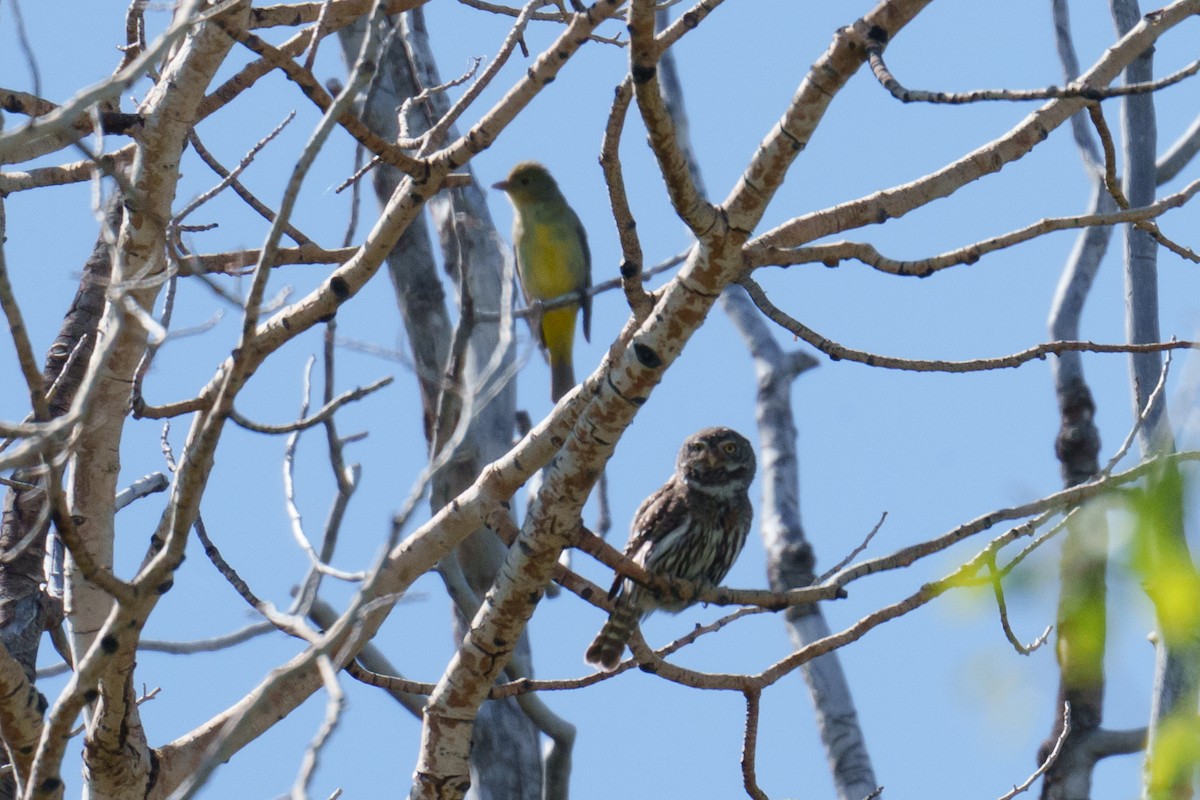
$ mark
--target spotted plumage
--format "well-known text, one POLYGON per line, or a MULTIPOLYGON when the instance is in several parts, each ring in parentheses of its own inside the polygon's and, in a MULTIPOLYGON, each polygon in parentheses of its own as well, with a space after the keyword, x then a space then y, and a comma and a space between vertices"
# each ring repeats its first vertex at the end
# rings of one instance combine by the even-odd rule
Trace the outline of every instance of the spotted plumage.
MULTIPOLYGON (((625 554, 652 573, 692 581, 700 588, 716 587, 724 578, 744 546, 754 514, 747 491, 757 468, 753 449, 747 439, 729 428, 715 427, 699 431, 687 439, 679 452, 674 475, 641 504, 634 518, 625 554)), ((609 593, 616 607, 586 653, 586 660, 605 670, 615 669, 637 622, 657 608, 677 613, 689 604, 655 597, 652 592, 619 575, 609 593)))

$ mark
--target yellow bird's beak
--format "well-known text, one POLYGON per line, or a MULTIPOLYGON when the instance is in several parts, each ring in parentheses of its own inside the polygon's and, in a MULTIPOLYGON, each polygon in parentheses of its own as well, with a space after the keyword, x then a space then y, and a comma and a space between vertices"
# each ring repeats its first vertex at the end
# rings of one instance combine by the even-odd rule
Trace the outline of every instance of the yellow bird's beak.
POLYGON ((509 184, 508 181, 500 181, 493 184, 491 188, 507 192, 509 188, 509 184))

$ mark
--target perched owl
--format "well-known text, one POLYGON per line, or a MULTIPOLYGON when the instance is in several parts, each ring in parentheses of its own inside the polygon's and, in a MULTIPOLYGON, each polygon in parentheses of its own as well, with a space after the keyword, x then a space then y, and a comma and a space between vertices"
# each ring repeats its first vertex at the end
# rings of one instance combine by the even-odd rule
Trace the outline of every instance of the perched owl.
MULTIPOLYGON (((634 518, 625 554, 653 574, 692 581, 701 589, 716 586, 723 580, 743 548, 754 515, 747 491, 757 469, 754 452, 749 440, 730 428, 712 427, 700 431, 686 439, 677 458, 675 474, 641 504, 634 518)), ((609 594, 617 606, 586 652, 586 661, 610 672, 619 662, 636 623, 658 607, 677 613, 689 604, 664 602, 631 580, 618 576, 609 594)))

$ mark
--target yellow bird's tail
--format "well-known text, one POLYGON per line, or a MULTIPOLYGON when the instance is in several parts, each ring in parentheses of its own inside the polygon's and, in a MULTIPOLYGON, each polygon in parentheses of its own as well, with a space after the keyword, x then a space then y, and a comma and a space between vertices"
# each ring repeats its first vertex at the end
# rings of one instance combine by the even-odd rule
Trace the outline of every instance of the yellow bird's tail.
POLYGON ((552 401, 556 402, 576 385, 571 358, 560 360, 551 355, 551 389, 552 401))
POLYGON ((551 369, 551 398, 555 403, 575 386, 573 366, 573 341, 578 307, 572 305, 547 311, 542 315, 540 328, 542 341, 548 353, 551 369))

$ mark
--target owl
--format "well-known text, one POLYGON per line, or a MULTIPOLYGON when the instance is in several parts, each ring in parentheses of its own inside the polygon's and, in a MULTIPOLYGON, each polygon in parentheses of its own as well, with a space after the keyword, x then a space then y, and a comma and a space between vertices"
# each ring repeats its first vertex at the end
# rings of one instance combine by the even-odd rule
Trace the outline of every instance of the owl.
MULTIPOLYGON (((724 579, 743 547, 752 524, 753 510, 747 491, 756 471, 756 460, 750 441, 735 431, 721 426, 704 429, 687 438, 678 454, 674 475, 642 503, 634 517, 624 554, 655 575, 691 581, 700 589, 715 587, 724 579)), ((616 606, 586 652, 586 661, 608 672, 617 666, 636 624, 657 608, 676 613, 690 604, 661 598, 629 579, 618 576, 609 594, 616 606)))

